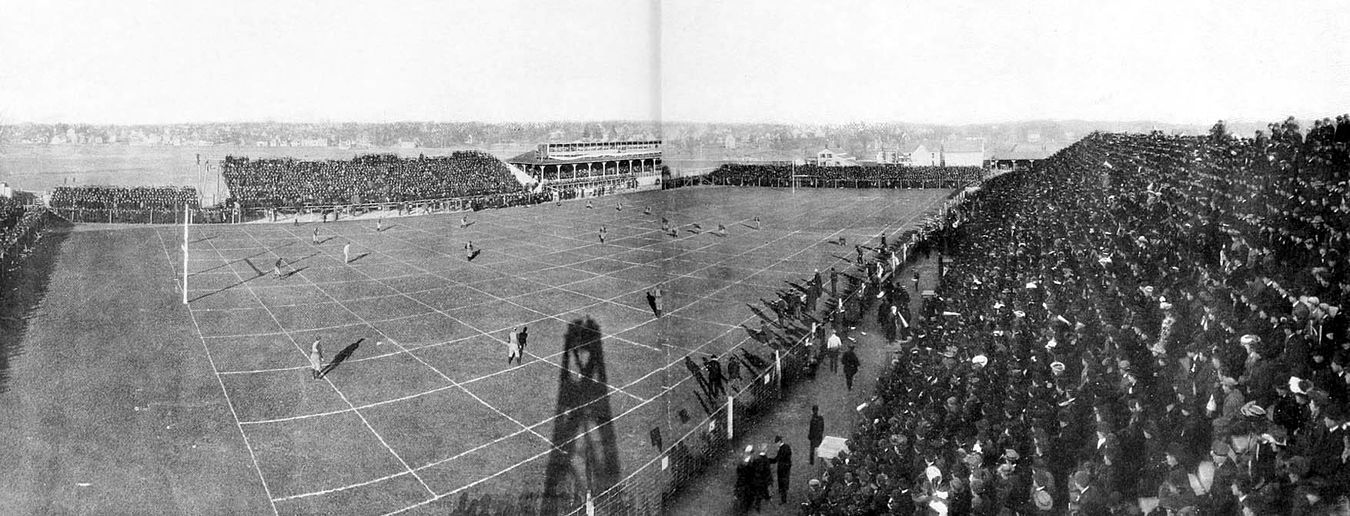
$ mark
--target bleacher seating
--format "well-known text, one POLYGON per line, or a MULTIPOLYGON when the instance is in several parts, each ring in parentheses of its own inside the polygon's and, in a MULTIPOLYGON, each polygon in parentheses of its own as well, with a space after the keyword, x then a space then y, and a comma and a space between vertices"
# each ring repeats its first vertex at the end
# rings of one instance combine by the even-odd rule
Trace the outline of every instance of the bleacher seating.
POLYGON ((1345 255, 1350 224, 1350 118, 1318 121, 1305 139, 1292 119, 1252 138, 1093 134, 1031 169, 992 179, 968 199, 959 227, 945 230, 954 251, 931 316, 918 325, 920 333, 878 381, 877 400, 863 409, 846 461, 834 461, 803 511, 807 514, 923 513, 980 514, 1139 514, 1141 498, 1157 503, 1157 514, 1332 514, 1350 504, 1350 341, 1341 309, 1350 297, 1345 255))
POLYGON ((299 204, 316 205, 355 204, 362 202, 388 202, 461 197, 520 192, 521 185, 502 162, 491 155, 474 151, 457 151, 449 156, 406 158, 395 155, 365 155, 346 160, 303 161, 291 159, 252 159, 240 157, 225 157, 221 169, 232 196, 244 208, 292 206, 299 204))
POLYGON ((824 186, 867 186, 954 187, 966 184, 981 177, 985 171, 979 167, 916 167, 881 165, 826 167, 811 165, 796 166, 789 164, 725 164, 708 174, 708 179, 717 184, 760 186, 786 186, 794 175, 798 177, 798 184, 824 186))
POLYGON ((196 208, 200 201, 197 191, 192 187, 141 187, 105 186, 80 186, 76 187, 62 186, 56 188, 49 203, 51 207, 61 209, 109 210, 118 209, 138 210, 143 209, 181 210, 185 204, 192 208, 196 208))

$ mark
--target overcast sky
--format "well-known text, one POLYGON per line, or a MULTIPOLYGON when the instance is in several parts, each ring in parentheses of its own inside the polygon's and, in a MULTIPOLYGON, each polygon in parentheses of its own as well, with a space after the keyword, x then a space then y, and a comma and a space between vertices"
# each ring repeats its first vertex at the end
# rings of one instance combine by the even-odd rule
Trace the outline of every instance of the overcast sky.
POLYGON ((402 1, 58 1, 0 0, 0 121, 143 123, 198 121, 591 120, 597 119, 820 122, 879 121, 966 123, 1040 119, 1140 120, 1205 123, 1219 118, 1253 120, 1334 115, 1350 110, 1350 10, 1341 2, 1023 1, 714 1, 710 0, 402 1))

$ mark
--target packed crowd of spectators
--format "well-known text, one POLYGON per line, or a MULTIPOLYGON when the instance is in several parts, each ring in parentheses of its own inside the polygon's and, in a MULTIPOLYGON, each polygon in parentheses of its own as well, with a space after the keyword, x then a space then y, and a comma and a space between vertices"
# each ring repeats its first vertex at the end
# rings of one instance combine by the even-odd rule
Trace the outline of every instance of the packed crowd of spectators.
POLYGON ((186 205, 192 208, 198 207, 200 201, 196 188, 165 186, 152 187, 96 186, 60 186, 55 189, 50 201, 50 207, 61 209, 113 210, 121 209, 132 210, 152 209, 167 210, 181 209, 186 205))
POLYGON ((292 159, 252 159, 241 157, 225 157, 221 170, 234 200, 244 208, 291 206, 299 204, 322 205, 392 202, 477 196, 521 191, 522 187, 504 163, 489 154, 475 151, 457 151, 448 156, 406 158, 391 154, 358 156, 350 160, 301 161, 292 159))
POLYGON ((46 226, 47 214, 45 210, 28 207, 8 197, 0 197, 0 276, 6 276, 15 262, 28 254, 41 236, 46 226))
POLYGON ((806 514, 1141 514, 1344 514, 1350 507, 1350 341, 1341 309, 1350 297, 1345 256, 1350 219, 1346 190, 1350 183, 1350 118, 1317 121, 1305 138, 1292 119, 1252 138, 1093 134, 1032 169, 988 180, 931 240, 945 239, 952 252, 933 311, 916 318, 916 334, 877 383, 876 398, 862 409, 849 454, 831 464, 809 495, 806 514))
POLYGON ((811 165, 796 166, 789 164, 725 164, 708 174, 707 179, 714 183, 743 186, 788 186, 793 176, 798 176, 798 186, 834 187, 838 186, 871 187, 955 187, 969 183, 982 177, 986 170, 979 167, 917 167, 886 165, 827 167, 811 165))

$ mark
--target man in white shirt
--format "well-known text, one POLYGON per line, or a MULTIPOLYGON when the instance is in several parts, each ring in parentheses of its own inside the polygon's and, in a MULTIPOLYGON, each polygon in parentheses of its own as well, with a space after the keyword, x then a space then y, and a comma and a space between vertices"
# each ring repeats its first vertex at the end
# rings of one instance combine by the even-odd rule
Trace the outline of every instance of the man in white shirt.
POLYGON ((827 340, 826 349, 826 353, 829 363, 831 373, 837 373, 839 355, 842 347, 842 342, 836 331, 832 330, 827 340))

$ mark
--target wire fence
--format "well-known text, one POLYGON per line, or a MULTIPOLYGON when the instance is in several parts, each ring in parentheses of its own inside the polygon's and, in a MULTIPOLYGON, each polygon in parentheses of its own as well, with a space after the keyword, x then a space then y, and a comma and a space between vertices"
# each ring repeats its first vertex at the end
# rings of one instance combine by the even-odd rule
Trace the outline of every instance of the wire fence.
MULTIPOLYGON (((819 365, 823 345, 811 345, 819 336, 802 327, 799 335, 787 345, 774 346, 775 353, 773 362, 755 373, 747 383, 730 393, 715 411, 691 427, 657 457, 640 466, 621 481, 601 492, 589 495, 583 503, 571 511, 568 515, 642 516, 660 514, 674 495, 708 467, 723 459, 738 435, 755 426, 774 409, 785 392, 801 381, 814 376, 812 368, 819 365)), ((960 210, 967 197, 965 189, 958 189, 947 196, 946 201, 916 228, 902 233, 884 249, 905 257, 883 271, 880 282, 892 282, 903 268, 918 259, 917 247, 924 246, 943 228, 961 220, 960 210)), ((853 285, 839 297, 847 302, 858 296, 860 285, 853 285)), ((828 308, 814 311, 806 320, 823 320, 828 308)), ((980 179, 950 184, 953 189, 978 184, 980 179)), ((693 374, 675 385, 698 380, 693 374)), ((731 349, 740 349, 749 340, 748 336, 731 349)), ((866 317, 867 310, 859 309, 858 318, 866 317)))

